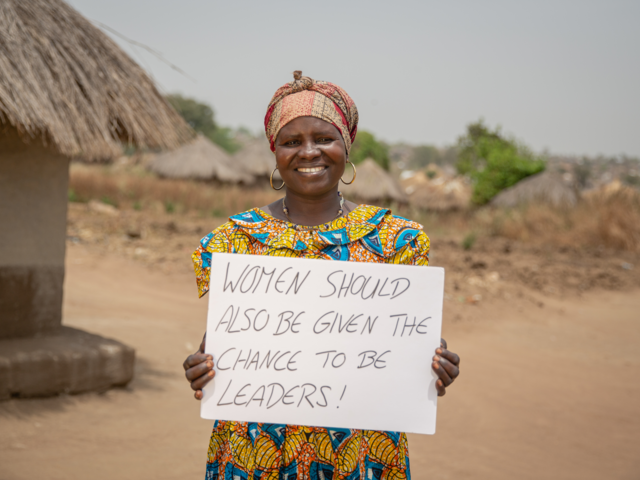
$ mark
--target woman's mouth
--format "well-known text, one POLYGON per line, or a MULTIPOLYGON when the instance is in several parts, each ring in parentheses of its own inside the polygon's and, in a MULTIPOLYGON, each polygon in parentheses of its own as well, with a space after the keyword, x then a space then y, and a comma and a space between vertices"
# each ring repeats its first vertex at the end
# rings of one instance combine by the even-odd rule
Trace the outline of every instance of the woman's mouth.
POLYGON ((328 167, 322 166, 318 166, 320 167, 302 167, 295 169, 298 171, 302 173, 317 173, 322 171, 326 169, 328 167))

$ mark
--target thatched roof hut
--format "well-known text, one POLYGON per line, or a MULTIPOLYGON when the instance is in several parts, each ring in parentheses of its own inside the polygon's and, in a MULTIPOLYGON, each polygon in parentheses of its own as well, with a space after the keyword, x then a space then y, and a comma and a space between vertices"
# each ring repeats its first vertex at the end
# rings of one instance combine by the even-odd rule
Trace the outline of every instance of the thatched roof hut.
POLYGON ((121 142, 152 148, 173 148, 194 137, 193 131, 165 101, 144 71, 103 33, 62 0, 1 0, 0 6, 0 211, 0 398, 53 395, 63 392, 74 393, 126 384, 133 376, 134 350, 118 342, 62 326, 62 312, 69 158, 77 155, 92 160, 110 158, 122 152, 121 142))
POLYGON ((498 207, 511 208, 521 205, 531 203, 543 203, 558 207, 572 207, 578 202, 578 192, 574 185, 570 182, 566 182, 560 174, 552 172, 546 171, 525 178, 513 186, 504 190, 491 200, 490 205, 498 207))
MULTIPOLYGON (((370 203, 393 201, 400 203, 404 203, 408 200, 401 188, 394 178, 381 167, 373 160, 369 158, 356 165, 357 171, 357 177, 354 183, 350 185, 340 184, 339 188, 347 199, 354 199, 370 203)), ((348 164, 345 174, 345 179, 348 181, 352 172, 348 164)))
POLYGON ((430 169, 436 174, 434 178, 430 178, 423 172, 418 172, 409 177, 402 179, 401 184, 408 197, 409 204, 417 208, 430 211, 440 211, 463 210, 469 207, 471 195, 471 186, 461 177, 450 177, 443 174, 441 170, 430 169))
POLYGON ((191 129, 159 93, 148 75, 108 37, 70 6, 60 0, 3 0, 0 5, 0 123, 14 127, 26 141, 39 139, 67 157, 80 156, 87 159, 104 159, 120 154, 122 150, 121 142, 152 148, 174 148, 194 135, 191 129))
POLYGON ((248 173, 257 178, 268 179, 275 167, 275 155, 271 152, 268 141, 263 137, 251 141, 243 148, 234 154, 233 159, 248 173))
POLYGON ((231 156, 218 146, 202 135, 198 135, 196 140, 177 149, 157 155, 148 165, 149 170, 165 178, 202 180, 206 181, 215 180, 225 183, 239 183, 250 184, 254 182, 254 178, 235 163, 231 156))

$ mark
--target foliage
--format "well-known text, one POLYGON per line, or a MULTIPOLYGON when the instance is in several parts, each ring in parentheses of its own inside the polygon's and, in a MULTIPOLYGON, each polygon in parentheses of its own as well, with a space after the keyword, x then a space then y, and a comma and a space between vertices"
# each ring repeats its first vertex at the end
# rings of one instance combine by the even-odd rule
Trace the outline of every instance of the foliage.
POLYGON ((621 176, 624 183, 633 187, 640 187, 640 176, 637 175, 625 174, 621 176))
POLYGON ((101 202, 107 205, 113 206, 116 207, 118 206, 117 201, 116 201, 109 196, 107 195, 103 195, 100 199, 101 202))
POLYGON ((173 201, 169 200, 165 200, 164 204, 165 212, 171 214, 171 213, 175 213, 176 208, 176 204, 173 201))
POLYGON ((410 167, 416 169, 421 169, 431 164, 443 165, 455 163, 457 156, 457 152, 455 147, 449 147, 439 148, 432 145, 420 145, 413 148, 413 151, 409 163, 410 167))
POLYGON ((166 97, 168 101, 193 129, 208 138, 228 152, 233 153, 241 147, 234 139, 234 132, 229 128, 225 127, 221 127, 216 123, 213 109, 207 104, 194 99, 177 94, 171 94, 166 97))
POLYGON ((354 164, 360 163, 366 159, 371 158, 383 168, 389 171, 389 150, 387 145, 380 141, 378 141, 372 133, 366 131, 360 130, 357 134, 356 138, 352 146, 349 158, 354 164))
POLYGON ((466 135, 461 136, 458 141, 458 160, 456 165, 459 173, 469 175, 474 182, 472 201, 477 204, 485 204, 501 191, 515 184, 526 177, 544 171, 545 163, 542 159, 538 158, 526 147, 518 143, 514 140, 505 138, 498 127, 492 131, 481 121, 468 125, 466 135))
POLYGON ((464 250, 469 251, 467 250, 471 250, 477 239, 477 236, 475 232, 471 232, 465 236, 462 242, 462 246, 464 250))
POLYGON ((77 194, 73 188, 69 188, 68 191, 68 201, 71 202, 80 202, 80 200, 77 194))

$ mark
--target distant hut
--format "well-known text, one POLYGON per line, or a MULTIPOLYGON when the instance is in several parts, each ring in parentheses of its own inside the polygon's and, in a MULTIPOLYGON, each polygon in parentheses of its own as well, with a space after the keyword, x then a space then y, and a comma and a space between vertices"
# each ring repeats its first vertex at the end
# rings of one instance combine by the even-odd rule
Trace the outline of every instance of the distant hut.
MULTIPOLYGON (((234 160, 248 173, 258 179, 268 180, 275 166, 275 155, 271 151, 267 139, 261 136, 260 138, 248 142, 246 146, 234 154, 234 160)), ((277 177, 274 174, 274 179, 277 177)))
POLYGON ((525 178, 513 186, 504 190, 491 200, 490 205, 498 207, 511 208, 521 205, 532 203, 542 203, 557 207, 574 207, 578 200, 578 194, 577 190, 573 184, 564 180, 561 174, 546 171, 525 178))
POLYGON ((200 134, 194 141, 174 150, 157 155, 148 165, 149 170, 164 178, 201 180, 206 181, 218 181, 222 183, 239 183, 250 184, 254 182, 253 176, 234 163, 233 159, 220 147, 200 134))
POLYGON ((408 177, 404 178, 401 182, 404 191, 408 196, 408 201, 410 205, 419 209, 430 211, 442 211, 463 210, 469 207, 471 196, 471 186, 461 177, 450 177, 443 174, 441 170, 432 169, 427 171, 435 172, 435 176, 431 179, 423 172, 418 172, 408 177))
MULTIPOLYGON (((356 165, 357 171, 357 177, 354 183, 349 185, 340 184, 339 188, 347 199, 354 199, 368 203, 383 203, 391 201, 401 203, 406 203, 407 199, 400 186, 392 176, 381 167, 373 160, 369 158, 356 165)), ((352 172, 348 164, 344 176, 347 181, 351 178, 352 172)))
POLYGON ((69 158, 76 156, 95 160, 113 157, 122 151, 122 142, 150 148, 174 148, 194 136, 192 130, 165 101, 144 71, 109 38, 62 0, 2 0, 0 7, 0 399, 15 396, 34 396, 99 389, 126 383, 132 378, 134 350, 121 343, 62 326, 61 315, 63 289, 69 158))

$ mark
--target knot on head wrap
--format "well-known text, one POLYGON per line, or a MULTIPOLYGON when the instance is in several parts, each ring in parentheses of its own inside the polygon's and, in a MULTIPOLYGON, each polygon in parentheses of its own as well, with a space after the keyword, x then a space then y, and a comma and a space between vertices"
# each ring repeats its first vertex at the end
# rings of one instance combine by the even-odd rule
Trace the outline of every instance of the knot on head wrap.
POLYGON ((308 77, 301 75, 302 71, 294 71, 294 81, 282 86, 276 91, 269 104, 265 120, 265 131, 273 152, 275 152, 275 141, 281 128, 296 118, 304 116, 313 116, 332 124, 338 129, 344 140, 347 152, 349 153, 352 143, 355 139, 359 117, 356 105, 351 98, 343 89, 336 85, 325 81, 316 81, 308 77))

